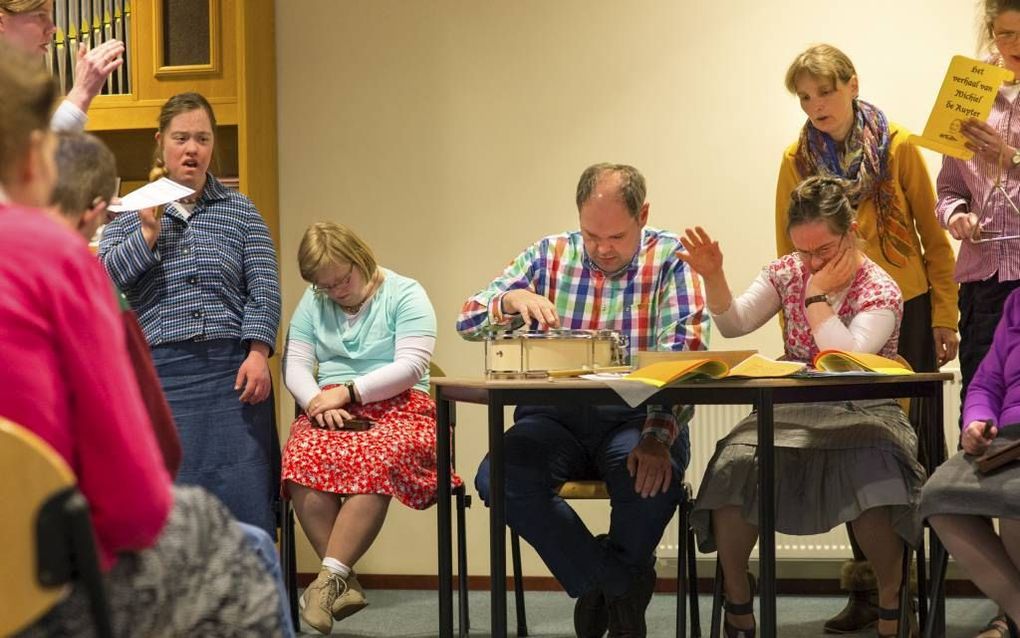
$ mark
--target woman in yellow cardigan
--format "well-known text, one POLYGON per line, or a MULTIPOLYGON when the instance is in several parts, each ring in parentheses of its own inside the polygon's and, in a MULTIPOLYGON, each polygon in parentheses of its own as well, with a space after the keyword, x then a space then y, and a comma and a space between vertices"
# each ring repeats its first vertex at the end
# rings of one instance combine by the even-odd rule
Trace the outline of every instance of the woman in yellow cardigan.
MULTIPOLYGON (((905 301, 898 351, 917 371, 933 371, 956 356, 958 342, 957 286, 953 278, 955 259, 948 240, 935 215, 935 197, 929 174, 919 150, 908 142, 908 131, 888 121, 880 109, 858 98, 858 79, 852 61, 839 49, 825 44, 813 46, 797 56, 788 69, 785 81, 787 89, 798 98, 807 118, 798 140, 785 150, 779 172, 776 197, 776 238, 779 257, 794 252, 786 230, 786 215, 791 192, 801 180, 816 174, 843 178, 850 181, 864 253, 891 275, 901 289, 905 301)), ((851 593, 845 610, 825 623, 826 633, 856 632, 877 622, 874 576, 848 527, 855 560, 844 566, 840 584, 851 593)), ((920 417, 915 405, 909 418, 917 429, 920 417)))

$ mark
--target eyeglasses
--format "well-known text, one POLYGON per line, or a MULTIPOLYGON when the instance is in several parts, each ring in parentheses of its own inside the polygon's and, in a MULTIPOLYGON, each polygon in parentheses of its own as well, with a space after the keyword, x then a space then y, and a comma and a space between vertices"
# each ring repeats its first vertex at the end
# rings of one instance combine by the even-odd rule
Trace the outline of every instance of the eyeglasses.
POLYGON ((333 291, 333 290, 346 288, 351 282, 355 267, 352 263, 347 273, 347 274, 333 284, 325 285, 326 284, 313 283, 313 287, 316 291, 327 292, 333 291))
POLYGON ((814 251, 810 251, 796 250, 798 254, 805 263, 810 263, 814 258, 823 261, 827 261, 835 256, 838 249, 841 245, 846 235, 842 235, 838 239, 831 242, 814 251))
POLYGON ((1020 32, 1014 31, 1000 31, 993 34, 994 41, 999 44, 1014 44, 1020 35, 1020 32))

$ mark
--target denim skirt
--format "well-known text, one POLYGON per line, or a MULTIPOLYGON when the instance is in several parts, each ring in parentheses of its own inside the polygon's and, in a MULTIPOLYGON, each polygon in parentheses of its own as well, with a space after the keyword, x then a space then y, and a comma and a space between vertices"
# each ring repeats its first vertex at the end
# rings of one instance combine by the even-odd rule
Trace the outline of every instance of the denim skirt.
POLYGON ((272 399, 254 405, 239 402, 240 391, 234 389, 236 375, 248 352, 239 340, 220 339, 205 341, 188 341, 160 345, 152 349, 153 359, 178 429, 183 455, 176 482, 182 485, 197 485, 203 487, 220 499, 238 520, 263 529, 273 537, 275 530, 273 503, 277 493, 275 477, 279 470, 271 465, 273 445, 277 445, 272 399))

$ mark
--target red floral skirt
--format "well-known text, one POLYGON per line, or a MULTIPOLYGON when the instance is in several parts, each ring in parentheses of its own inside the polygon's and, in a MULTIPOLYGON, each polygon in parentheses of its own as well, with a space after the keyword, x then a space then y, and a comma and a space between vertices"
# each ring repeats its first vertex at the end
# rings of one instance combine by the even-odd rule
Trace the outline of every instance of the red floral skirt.
MULTIPOLYGON (((283 453, 282 472, 285 493, 287 480, 317 490, 345 495, 356 494, 381 494, 393 496, 409 507, 422 510, 434 504, 437 498, 436 437, 435 404, 427 394, 419 390, 411 389, 390 399, 364 405, 344 406, 351 414, 373 420, 375 424, 366 431, 337 430, 333 431, 312 426, 304 413, 294 421, 283 453)), ((451 482, 454 487, 462 484, 460 477, 454 474, 451 482)))

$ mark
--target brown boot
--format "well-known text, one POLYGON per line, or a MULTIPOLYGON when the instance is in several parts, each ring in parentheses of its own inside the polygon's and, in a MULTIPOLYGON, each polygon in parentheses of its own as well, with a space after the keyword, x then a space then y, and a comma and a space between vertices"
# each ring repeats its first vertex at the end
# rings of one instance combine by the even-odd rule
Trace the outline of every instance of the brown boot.
POLYGON ((879 617, 877 601, 877 582, 871 566, 867 561, 850 561, 844 563, 841 575, 841 588, 849 593, 848 601, 844 609, 824 624, 825 633, 841 634, 858 632, 876 625, 879 617))

